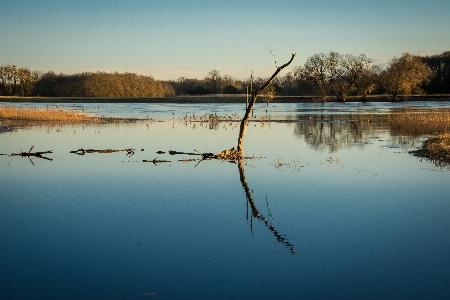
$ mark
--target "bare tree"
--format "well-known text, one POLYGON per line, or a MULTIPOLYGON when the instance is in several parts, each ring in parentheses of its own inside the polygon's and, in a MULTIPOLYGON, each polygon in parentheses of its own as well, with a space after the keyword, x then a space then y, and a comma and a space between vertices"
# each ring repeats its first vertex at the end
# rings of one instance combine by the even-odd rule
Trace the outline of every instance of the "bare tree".
POLYGON ((228 75, 224 75, 222 78, 223 84, 223 88, 222 93, 225 94, 234 94, 238 93, 238 90, 236 86, 236 81, 232 76, 228 75))
POLYGON ((356 89, 357 82, 361 79, 365 69, 367 69, 371 60, 363 54, 356 57, 350 54, 342 55, 336 52, 330 52, 329 57, 329 65, 328 63, 330 89, 332 93, 337 99, 338 101, 345 102, 349 94, 356 89))
POLYGON ((300 80, 308 83, 316 88, 323 100, 325 100, 329 89, 328 73, 327 66, 327 55, 323 53, 318 53, 320 54, 315 54, 311 57, 307 59, 306 63, 301 67, 294 67, 294 75, 300 80))
POLYGON ((402 57, 396 57, 389 61, 387 70, 382 74, 383 78, 383 84, 392 96, 393 101, 399 101, 398 95, 402 93, 408 96, 412 93, 418 93, 422 92, 421 85, 428 81, 431 74, 431 72, 427 65, 423 62, 419 56, 415 56, 409 53, 403 53, 402 57))
POLYGON ((381 70, 379 66, 369 66, 371 67, 364 68, 364 69, 361 76, 357 84, 359 92, 362 94, 362 101, 365 101, 366 99, 367 94, 372 92, 372 91, 376 89, 379 80, 378 79, 379 75, 381 74, 381 70))
POLYGON ((245 132, 249 119, 251 112, 259 94, 270 84, 279 73, 283 69, 289 65, 294 59, 296 54, 292 54, 291 58, 288 62, 281 66, 277 68, 270 78, 261 86, 256 90, 251 92, 252 97, 250 102, 247 108, 244 116, 240 124, 240 128, 238 142, 236 151, 242 158, 242 152, 245 132))
POLYGON ((292 94, 294 84, 295 80, 293 72, 288 72, 283 78, 281 81, 281 83, 283 87, 285 90, 285 94, 290 95, 292 94))
POLYGON ((356 89, 356 84, 371 61, 371 60, 362 54, 356 57, 350 54, 343 55, 332 51, 327 55, 323 53, 316 54, 308 59, 304 66, 295 68, 294 72, 297 77, 315 87, 324 101, 329 93, 335 97, 340 101, 345 102, 349 94, 356 89))
POLYGON ((209 72, 208 73, 205 78, 211 85, 213 89, 212 91, 214 95, 215 94, 218 92, 219 85, 222 79, 218 70, 213 70, 209 72))
POLYGON ((176 88, 176 93, 179 95, 186 94, 186 82, 187 78, 183 77, 181 77, 176 80, 176 85, 175 85, 177 89, 176 88))
POLYGON ((6 90, 8 82, 7 77, 7 70, 6 66, 2 65, 0 65, 0 95, 8 93, 7 92, 7 90, 6 90))
POLYGON ((235 79, 232 76, 228 75, 224 75, 223 78, 224 84, 225 86, 232 85, 235 83, 235 79))

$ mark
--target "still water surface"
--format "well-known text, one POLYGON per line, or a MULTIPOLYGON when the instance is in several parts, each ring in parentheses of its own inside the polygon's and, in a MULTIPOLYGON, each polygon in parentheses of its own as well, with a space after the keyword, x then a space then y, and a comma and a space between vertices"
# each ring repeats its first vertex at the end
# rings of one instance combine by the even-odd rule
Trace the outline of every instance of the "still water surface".
MULTIPOLYGON (((445 299, 450 293, 450 202, 449 192, 450 172, 408 154, 422 143, 426 135, 391 128, 383 117, 400 105, 396 104, 284 104, 255 107, 255 121, 265 117, 286 122, 254 122, 249 124, 244 147, 250 157, 243 165, 219 161, 199 161, 197 155, 169 155, 169 150, 191 153, 197 151, 218 153, 237 144, 238 122, 222 122, 215 126, 182 120, 186 116, 216 113, 220 115, 244 114, 242 105, 112 104, 85 104, 77 108, 108 116, 152 118, 134 123, 32 126, 15 132, 0 134, 0 153, 9 154, 27 150, 34 144, 34 151, 54 150, 45 156, 53 160, 20 158, 16 156, 0 156, 0 256, 0 298, 5 299, 263 299, 350 299, 445 299), (69 152, 80 149, 136 149, 131 157, 124 152, 77 155, 69 152), (142 161, 155 159, 172 161, 156 164, 142 161)), ((449 107, 441 103, 413 103, 421 107, 449 107)))

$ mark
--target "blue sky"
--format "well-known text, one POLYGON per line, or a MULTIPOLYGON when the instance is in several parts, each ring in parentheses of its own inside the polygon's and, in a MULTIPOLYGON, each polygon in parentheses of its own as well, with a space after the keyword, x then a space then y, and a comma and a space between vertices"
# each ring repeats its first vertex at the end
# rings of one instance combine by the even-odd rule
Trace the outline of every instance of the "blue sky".
POLYGON ((334 51, 344 54, 365 54, 381 65, 404 52, 423 55, 431 55, 450 50, 450 0, 366 0, 316 0, 312 1, 296 0, 230 0, 224 1, 206 0, 87 0, 75 1, 57 0, 0 0, 0 64, 11 64, 36 70, 70 74, 88 71, 131 72, 153 76, 157 79, 202 78, 211 70, 216 69, 223 75, 230 75, 238 79, 247 79, 253 70, 255 76, 268 77, 276 68, 269 46, 279 65, 289 60, 291 53, 297 54, 291 68, 305 63, 306 59, 316 53, 334 51))

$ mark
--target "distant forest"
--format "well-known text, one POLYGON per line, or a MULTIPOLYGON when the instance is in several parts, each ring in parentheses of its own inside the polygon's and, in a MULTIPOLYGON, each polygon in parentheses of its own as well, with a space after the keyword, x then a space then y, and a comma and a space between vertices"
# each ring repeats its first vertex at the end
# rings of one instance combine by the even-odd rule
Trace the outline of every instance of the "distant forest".
POLYGON ((123 98, 136 97, 160 97, 175 96, 172 86, 161 81, 156 80, 151 76, 146 76, 129 73, 108 73, 104 72, 73 74, 75 75, 55 74, 54 72, 40 73, 35 71, 31 71, 27 68, 18 68, 12 64, 0 67, 0 95, 15 96, 32 96, 55 97, 119 97, 123 98))
MULTIPOLYGON (((399 94, 450 94, 450 51, 431 56, 418 56, 406 53, 399 57, 393 58, 383 70, 373 64, 371 60, 364 55, 355 56, 331 51, 329 54, 320 53, 308 58, 305 64, 294 68, 284 76, 280 76, 263 92, 268 96, 318 96, 325 99, 331 95, 344 102, 347 96, 361 95, 363 97, 370 94, 392 94, 394 101, 399 94)), ((82 97, 110 97, 123 98, 146 97, 170 97, 182 95, 235 94, 244 94, 251 89, 255 90, 267 79, 259 77, 240 80, 227 75, 222 75, 216 70, 209 71, 203 79, 180 78, 166 81, 156 80, 151 76, 138 75, 134 73, 125 73, 87 72, 73 75, 57 74, 51 71, 44 73, 9 64, 0 66, 0 96, 82 97)))

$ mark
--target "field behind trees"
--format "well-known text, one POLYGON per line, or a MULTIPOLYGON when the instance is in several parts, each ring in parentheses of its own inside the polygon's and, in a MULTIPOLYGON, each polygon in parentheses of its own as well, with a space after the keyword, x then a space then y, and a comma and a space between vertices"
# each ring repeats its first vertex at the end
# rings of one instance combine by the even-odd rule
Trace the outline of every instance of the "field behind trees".
MULTIPOLYGON (((390 95, 390 100, 396 101, 415 95, 435 95, 450 94, 450 51, 431 56, 418 56, 406 53, 389 61, 386 68, 382 69, 363 54, 356 56, 331 51, 327 54, 320 53, 308 58, 304 65, 296 66, 284 76, 279 76, 263 91, 262 96, 269 99, 284 97, 304 97, 318 101, 370 101, 376 99, 386 100, 384 96, 378 98, 373 95, 390 95)), ((70 75, 55 73, 51 71, 44 73, 9 64, 0 66, 0 96, 25 97, 65 97, 108 98, 165 98, 179 96, 203 96, 196 101, 203 102, 207 98, 213 97, 215 101, 232 102, 237 98, 258 89, 268 78, 254 77, 241 80, 228 75, 221 75, 218 70, 212 70, 201 79, 181 77, 175 80, 161 81, 149 76, 127 73, 88 72, 70 75), (213 95, 230 95, 220 97, 213 95)), ((298 102, 305 98, 284 98, 284 99, 298 102)))

